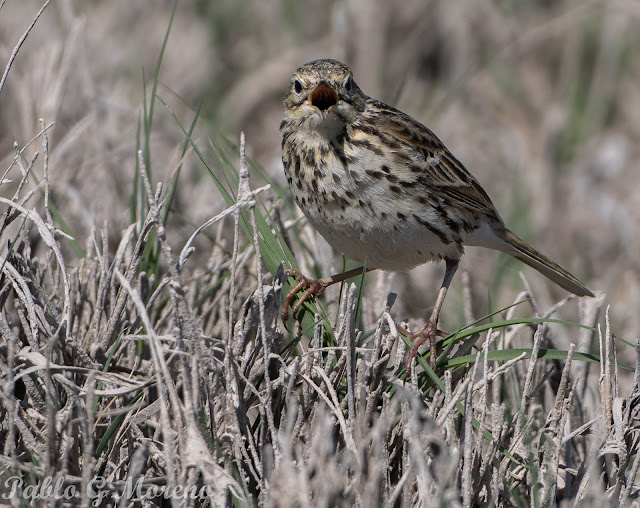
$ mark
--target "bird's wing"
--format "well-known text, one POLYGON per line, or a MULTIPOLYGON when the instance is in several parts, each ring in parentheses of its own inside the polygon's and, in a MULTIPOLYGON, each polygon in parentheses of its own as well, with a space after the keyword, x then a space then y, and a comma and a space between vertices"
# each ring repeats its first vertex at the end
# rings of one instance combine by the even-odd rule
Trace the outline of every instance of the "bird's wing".
POLYGON ((402 159, 401 163, 414 178, 416 185, 424 186, 425 190, 437 189, 437 193, 450 207, 462 209, 473 214, 484 215, 502 222, 490 198, 472 174, 452 154, 432 131, 409 116, 390 107, 392 113, 384 118, 387 128, 404 145, 393 154, 402 159))

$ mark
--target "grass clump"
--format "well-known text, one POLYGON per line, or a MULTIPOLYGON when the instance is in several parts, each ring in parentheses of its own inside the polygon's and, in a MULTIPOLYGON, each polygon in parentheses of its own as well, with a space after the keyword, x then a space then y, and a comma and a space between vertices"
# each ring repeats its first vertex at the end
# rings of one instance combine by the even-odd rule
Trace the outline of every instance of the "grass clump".
POLYGON ((526 282, 513 304, 476 320, 469 285, 463 277, 464 324, 440 340, 440 359, 435 373, 423 357, 411 377, 403 369, 408 346, 395 326, 398 296, 384 291, 379 299, 371 276, 303 307, 299 325, 286 330, 279 318, 283 293, 291 287, 282 277, 282 267, 313 268, 326 275, 331 269, 305 239, 305 225, 295 217, 286 193, 245 156, 245 141, 201 144, 194 135, 203 105, 199 103, 190 122, 183 124, 158 93, 161 56, 141 115, 130 197, 130 224, 121 232, 111 232, 108 224, 81 242, 64 223, 65 205, 52 199, 46 123, 31 142, 18 146, 0 183, 2 262, 0 280, 0 484, 14 486, 13 504, 29 505, 48 483, 60 484, 63 490, 37 498, 69 505, 111 504, 124 497, 131 503, 163 502, 201 506, 436 506, 445 505, 548 506, 558 502, 625 504, 639 495, 635 480, 640 462, 636 437, 639 369, 617 361, 617 351, 634 346, 614 337, 602 294, 580 302, 577 323, 556 316, 576 301, 570 297, 544 308, 526 282), (195 153, 225 205, 220 212, 182 236, 175 232, 177 194, 184 177, 182 162, 188 153, 195 153), (161 109, 169 111, 179 136, 179 164, 165 186, 152 169, 154 115, 161 109), (27 145, 42 142, 42 155, 27 159, 27 145))

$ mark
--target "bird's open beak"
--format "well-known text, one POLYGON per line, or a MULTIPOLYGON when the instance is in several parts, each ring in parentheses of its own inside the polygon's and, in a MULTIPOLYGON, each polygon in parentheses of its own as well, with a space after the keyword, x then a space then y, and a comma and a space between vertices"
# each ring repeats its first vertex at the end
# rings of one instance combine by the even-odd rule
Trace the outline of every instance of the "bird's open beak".
POLYGON ((309 96, 309 103, 317 108, 325 114, 333 106, 338 105, 339 97, 335 90, 326 83, 322 82, 313 90, 309 96))

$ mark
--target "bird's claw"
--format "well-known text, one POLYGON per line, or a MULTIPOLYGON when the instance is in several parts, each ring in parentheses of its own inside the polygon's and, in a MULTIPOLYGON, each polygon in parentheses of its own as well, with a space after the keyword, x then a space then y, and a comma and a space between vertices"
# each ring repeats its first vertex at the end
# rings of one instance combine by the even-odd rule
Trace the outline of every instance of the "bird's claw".
POLYGON ((436 369, 437 350, 436 343, 436 337, 438 334, 437 325, 435 322, 429 321, 423 330, 416 333, 410 333, 402 327, 398 327, 398 330, 404 335, 410 338, 413 342, 411 349, 410 349, 406 365, 406 371, 410 373, 411 365, 417 354, 420 347, 428 341, 430 348, 430 355, 429 359, 430 363, 430 367, 434 370, 436 369))
POLYGON ((286 324, 289 318, 289 309, 293 300, 299 291, 306 288, 305 290, 293 307, 293 314, 295 317, 301 307, 311 296, 321 296, 327 286, 321 281, 309 278, 303 275, 298 271, 294 269, 287 269, 284 272, 286 278, 290 276, 298 280, 298 282, 286 295, 281 313, 282 320, 286 324))

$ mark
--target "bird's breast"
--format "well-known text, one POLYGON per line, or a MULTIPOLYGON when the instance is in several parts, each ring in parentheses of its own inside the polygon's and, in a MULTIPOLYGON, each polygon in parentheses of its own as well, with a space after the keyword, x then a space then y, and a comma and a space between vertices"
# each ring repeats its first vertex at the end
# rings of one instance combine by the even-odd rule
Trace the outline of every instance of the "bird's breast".
POLYGON ((288 183, 294 198, 310 222, 333 247, 353 259, 374 267, 392 270, 407 270, 425 262, 446 257, 459 257, 462 251, 461 244, 450 237, 436 210, 425 201, 415 198, 415 190, 406 185, 393 171, 394 161, 387 155, 349 141, 320 143, 302 143, 294 136, 289 136, 283 147, 283 162, 288 183))

